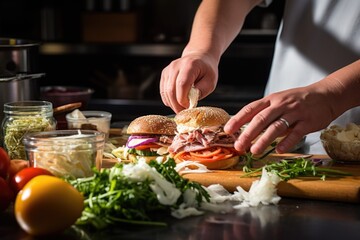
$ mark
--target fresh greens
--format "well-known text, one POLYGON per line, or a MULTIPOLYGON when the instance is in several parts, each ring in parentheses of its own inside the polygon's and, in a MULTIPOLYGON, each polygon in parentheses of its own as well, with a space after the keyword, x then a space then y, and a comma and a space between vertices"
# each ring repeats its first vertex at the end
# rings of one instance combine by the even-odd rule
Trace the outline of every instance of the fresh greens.
MULTIPOLYGON (((267 172, 272 172, 278 175, 282 180, 286 181, 294 178, 301 177, 318 177, 323 180, 327 177, 332 177, 347 176, 352 174, 346 172, 334 169, 317 166, 314 160, 300 157, 299 158, 285 159, 276 162, 268 163, 264 166, 267 172)), ((261 176, 262 167, 253 169, 247 168, 246 170, 247 174, 243 175, 243 177, 256 176, 261 176)))
MULTIPOLYGON (((85 208, 81 217, 77 222, 78 225, 91 225, 97 229, 102 229, 110 225, 118 223, 165 226, 167 223, 160 221, 156 216, 163 214, 169 214, 172 209, 177 209, 184 201, 184 193, 188 188, 196 192, 196 199, 199 204, 204 201, 209 201, 210 197, 207 191, 199 184, 183 178, 176 172, 174 159, 170 159, 166 162, 161 164, 154 161, 149 163, 150 168, 155 169, 170 185, 174 185, 180 191, 181 195, 177 198, 175 203, 168 205, 160 203, 157 195, 150 186, 154 184, 154 180, 148 177, 137 180, 130 179, 126 173, 128 165, 119 163, 109 169, 103 169, 100 171, 94 169, 95 175, 92 177, 73 180, 67 180, 85 196, 85 208)), ((136 171, 133 175, 140 174, 136 171)))
POLYGON ((276 143, 273 143, 271 149, 258 158, 253 156, 251 153, 248 153, 243 156, 244 162, 243 170, 246 174, 241 177, 257 177, 261 176, 262 168, 265 168, 267 172, 271 172, 277 174, 282 180, 287 181, 294 178, 301 177, 318 177, 324 181, 327 177, 335 177, 348 176, 352 173, 324 167, 319 165, 321 162, 311 159, 302 157, 277 160, 273 161, 267 160, 266 158, 270 153, 274 151, 276 143), (262 162, 262 167, 254 168, 254 162, 262 162))
POLYGON ((156 151, 144 150, 137 150, 134 148, 129 148, 128 151, 128 153, 133 154, 135 154, 139 156, 159 156, 156 151))

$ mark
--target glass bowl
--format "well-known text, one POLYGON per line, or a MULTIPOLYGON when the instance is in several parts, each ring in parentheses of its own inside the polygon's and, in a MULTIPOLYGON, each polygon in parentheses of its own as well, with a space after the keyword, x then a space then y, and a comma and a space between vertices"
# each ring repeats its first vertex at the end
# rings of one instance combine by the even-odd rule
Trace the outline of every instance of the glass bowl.
POLYGON ((67 124, 68 129, 77 129, 92 130, 96 130, 105 133, 107 139, 109 132, 112 114, 108 112, 102 111, 84 111, 74 110, 73 112, 66 114, 66 118, 67 124))
POLYGON ((101 132, 92 130, 57 130, 53 131, 50 131, 26 134, 23 141, 24 143, 27 157, 30 166, 44 168, 52 172, 55 176, 62 177, 79 178, 92 176, 94 174, 93 169, 95 166, 98 170, 101 168, 105 139, 105 134, 101 132))
POLYGON ((321 133, 320 138, 323 146, 326 152, 329 156, 332 159, 339 162, 345 162, 360 163, 360 126, 353 124, 348 124, 345 128, 335 125, 332 126, 326 129, 321 133))

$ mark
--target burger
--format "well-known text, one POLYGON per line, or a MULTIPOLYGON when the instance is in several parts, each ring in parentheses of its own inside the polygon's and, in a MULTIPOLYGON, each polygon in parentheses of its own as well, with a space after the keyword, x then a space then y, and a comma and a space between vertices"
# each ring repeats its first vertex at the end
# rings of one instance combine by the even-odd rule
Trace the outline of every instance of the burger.
POLYGON ((234 143, 240 133, 240 130, 233 134, 229 134, 225 133, 223 128, 226 122, 230 119, 230 115, 223 109, 215 107, 203 106, 182 110, 175 116, 174 120, 177 125, 176 134, 169 148, 168 149, 171 155, 177 163, 188 161, 197 162, 204 165, 209 169, 227 169, 235 166, 239 161, 239 154, 234 147, 234 143))
POLYGON ((127 160, 131 162, 137 162, 141 158, 145 159, 147 163, 153 160, 157 160, 158 162, 162 162, 166 160, 168 155, 168 150, 176 131, 176 124, 172 118, 160 115, 146 115, 134 119, 128 126, 126 132, 129 135, 125 146, 116 149, 112 151, 112 154, 123 160, 127 160))

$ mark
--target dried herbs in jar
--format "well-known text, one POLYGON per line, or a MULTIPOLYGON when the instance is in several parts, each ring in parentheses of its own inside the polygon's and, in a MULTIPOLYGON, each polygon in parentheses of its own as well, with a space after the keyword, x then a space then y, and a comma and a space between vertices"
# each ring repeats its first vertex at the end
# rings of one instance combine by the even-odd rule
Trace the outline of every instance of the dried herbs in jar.
POLYGON ((56 129, 56 121, 53 115, 53 110, 51 102, 43 101, 23 101, 21 102, 13 102, 4 104, 4 109, 5 117, 2 123, 3 135, 3 144, 9 155, 11 159, 27 159, 25 149, 23 142, 23 138, 27 133, 36 132, 48 131, 56 129))

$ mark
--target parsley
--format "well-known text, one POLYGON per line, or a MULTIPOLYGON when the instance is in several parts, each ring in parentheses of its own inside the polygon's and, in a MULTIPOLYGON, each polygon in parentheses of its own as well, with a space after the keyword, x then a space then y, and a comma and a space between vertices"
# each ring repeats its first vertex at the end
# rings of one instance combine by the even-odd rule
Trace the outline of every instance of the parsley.
POLYGON ((336 177, 349 176, 353 174, 344 171, 328 168, 323 167, 318 164, 322 161, 314 161, 316 160, 301 157, 297 158, 283 159, 275 161, 270 161, 266 159, 269 154, 275 150, 276 143, 272 143, 272 148, 261 156, 257 158, 252 153, 248 153, 243 156, 245 162, 242 170, 246 173, 241 177, 257 177, 261 176, 262 168, 265 168, 267 172, 272 172, 279 176, 282 180, 287 181, 294 178, 303 177, 318 177, 324 181, 327 177, 336 177), (262 162, 263 167, 254 168, 254 162, 262 162))
POLYGON ((98 229, 102 229, 110 225, 121 223, 144 225, 162 226, 166 226, 165 222, 159 221, 161 214, 169 214, 172 208, 178 208, 183 201, 183 193, 188 189, 193 189, 196 193, 196 199, 199 204, 204 201, 209 201, 210 197, 204 188, 199 184, 188 180, 181 177, 175 169, 175 162, 172 158, 162 164, 152 161, 148 164, 154 168, 168 181, 174 184, 180 190, 182 194, 173 206, 162 205, 158 200, 156 195, 149 186, 153 180, 147 179, 144 181, 131 181, 121 173, 125 164, 119 163, 109 169, 103 169, 100 171, 94 169, 95 176, 87 178, 81 178, 74 180, 68 179, 69 183, 79 190, 83 195, 85 199, 85 207, 81 216, 76 223, 79 225, 90 225, 98 229))

